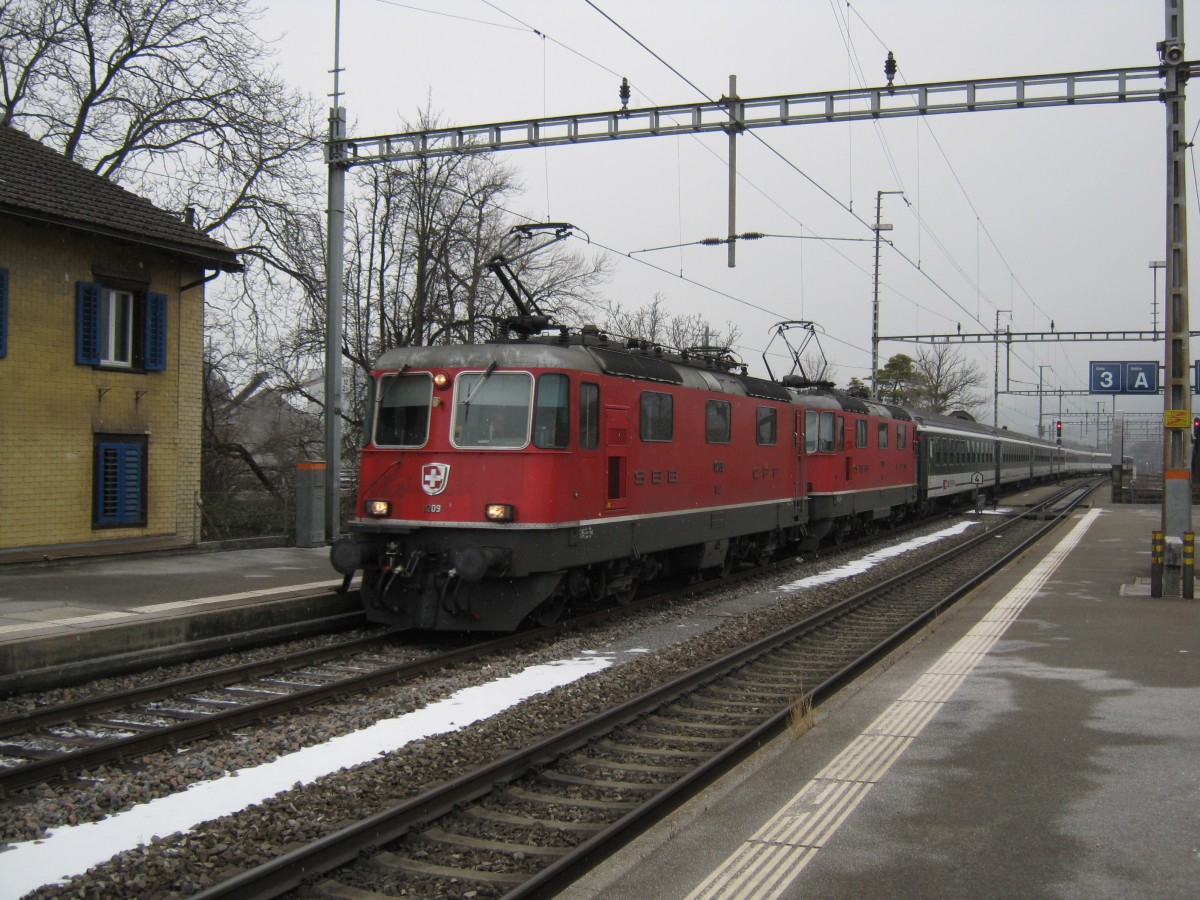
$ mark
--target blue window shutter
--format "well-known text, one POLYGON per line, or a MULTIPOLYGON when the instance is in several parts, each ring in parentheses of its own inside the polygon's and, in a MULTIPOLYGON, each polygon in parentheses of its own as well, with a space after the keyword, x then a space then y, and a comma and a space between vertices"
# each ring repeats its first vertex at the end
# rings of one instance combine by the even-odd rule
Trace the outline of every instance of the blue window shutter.
POLYGON ((96 523, 100 525, 141 524, 145 519, 143 508, 144 461, 145 447, 139 442, 112 442, 97 443, 95 484, 96 494, 96 523))
POLYGON ((8 306, 8 269, 0 269, 0 358, 5 358, 7 351, 7 328, 8 306))
POLYGON ((121 474, 121 521, 132 524, 141 522, 144 518, 142 507, 143 459, 144 447, 139 444, 124 444, 121 448, 120 462, 121 474))
POLYGON ((101 287, 98 283, 77 282, 76 333, 76 363, 80 365, 98 365, 100 361, 101 295, 101 287))
POLYGON ((162 371, 166 369, 167 341, 167 319, 168 297, 163 293, 147 293, 146 300, 144 365, 147 370, 162 371))

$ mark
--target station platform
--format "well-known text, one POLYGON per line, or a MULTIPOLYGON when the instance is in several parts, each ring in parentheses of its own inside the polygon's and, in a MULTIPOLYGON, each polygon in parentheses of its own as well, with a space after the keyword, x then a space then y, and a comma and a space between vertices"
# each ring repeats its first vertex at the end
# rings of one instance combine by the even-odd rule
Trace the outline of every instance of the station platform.
POLYGON ((1109 505, 1104 489, 1064 525, 961 602, 933 628, 820 709, 809 731, 785 734, 561 894, 565 898, 676 898, 1047 897, 1064 898, 1193 897, 1200 882, 1200 601, 1150 597, 1150 537, 1161 519, 1158 506, 1109 505))
POLYGON ((95 674, 96 660, 104 657, 114 672, 174 661, 183 650, 217 652, 263 643, 295 630, 299 623, 326 617, 322 630, 329 630, 328 616, 345 616, 357 621, 362 610, 356 593, 335 593, 343 581, 330 566, 327 548, 278 547, 210 552, 191 550, 89 558, 43 564, 25 562, 0 566, 0 696, 64 684, 95 674))

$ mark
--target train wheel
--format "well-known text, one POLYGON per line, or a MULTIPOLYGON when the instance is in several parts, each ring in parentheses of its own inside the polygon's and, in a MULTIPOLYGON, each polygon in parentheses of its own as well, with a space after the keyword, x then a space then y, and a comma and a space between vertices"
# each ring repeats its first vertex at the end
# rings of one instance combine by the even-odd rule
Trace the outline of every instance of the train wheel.
POLYGON ((561 593, 557 594, 544 602, 533 611, 528 618, 539 627, 547 627, 558 622, 565 606, 565 598, 561 593))
POLYGON ((381 583, 383 579, 383 573, 377 568, 363 569, 359 592, 365 606, 378 608, 379 604, 381 583))
POLYGON ((635 576, 631 576, 626 586, 614 592, 613 599, 616 604, 620 606, 627 606, 632 602, 636 595, 639 584, 639 579, 635 576))

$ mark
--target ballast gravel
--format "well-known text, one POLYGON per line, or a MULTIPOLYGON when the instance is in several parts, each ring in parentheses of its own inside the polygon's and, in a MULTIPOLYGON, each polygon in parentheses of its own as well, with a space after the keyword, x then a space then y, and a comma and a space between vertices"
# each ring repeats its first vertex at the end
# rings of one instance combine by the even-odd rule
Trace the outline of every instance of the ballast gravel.
MULTIPOLYGON (((835 567, 865 553, 825 551, 732 590, 710 589, 688 602, 644 612, 583 634, 572 634, 532 650, 448 670, 409 683, 318 708, 224 738, 199 742, 176 753, 158 752, 125 767, 102 766, 69 785, 43 785, 5 797, 0 808, 0 838, 7 842, 37 839, 56 826, 89 822, 233 771, 258 764, 438 701, 464 688, 489 682, 535 665, 633 642, 649 631, 659 636, 687 621, 706 620, 706 630, 679 643, 639 655, 622 654, 622 663, 521 703, 505 712, 457 731, 420 740, 352 769, 339 771, 233 814, 123 853, 64 884, 43 886, 28 897, 144 898, 188 896, 259 863, 332 832, 403 799, 594 714, 862 590, 972 537, 976 529, 880 563, 869 572, 792 594, 779 592, 778 585, 835 567), (730 613, 731 604, 745 613, 730 613)), ((83 695, 87 687, 5 701, 0 708, 5 713, 83 695)), ((129 678, 129 684, 181 675, 182 666, 129 678)), ((488 896, 476 886, 464 884, 458 896, 488 896)), ((916 533, 931 533, 947 526, 941 519, 916 533)), ((564 806, 554 817, 571 822, 571 810, 564 806)), ((107 679, 103 690, 113 690, 118 679, 107 679)))

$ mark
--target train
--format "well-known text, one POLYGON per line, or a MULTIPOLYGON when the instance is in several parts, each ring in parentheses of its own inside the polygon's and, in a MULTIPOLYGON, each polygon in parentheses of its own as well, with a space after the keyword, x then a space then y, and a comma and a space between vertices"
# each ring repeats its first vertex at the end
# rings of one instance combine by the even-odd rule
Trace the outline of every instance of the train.
POLYGON ((715 573, 886 527, 921 513, 972 505, 976 498, 1025 483, 1109 471, 1108 456, 960 418, 843 394, 791 374, 777 380, 752 376, 722 351, 678 351, 608 335, 594 326, 545 334, 546 321, 525 311, 489 343, 398 348, 385 352, 374 367, 369 422, 361 452, 356 507, 345 537, 331 546, 331 565, 348 579, 361 570, 361 595, 368 620, 404 628, 459 631, 511 631, 528 622, 550 624, 567 607, 628 602, 641 584, 662 576, 715 573))

